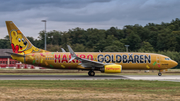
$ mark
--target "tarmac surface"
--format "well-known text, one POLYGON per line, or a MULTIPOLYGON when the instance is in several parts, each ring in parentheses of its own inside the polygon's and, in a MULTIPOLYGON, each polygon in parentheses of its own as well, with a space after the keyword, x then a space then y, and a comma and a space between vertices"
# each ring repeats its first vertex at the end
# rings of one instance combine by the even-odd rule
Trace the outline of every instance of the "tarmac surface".
POLYGON ((124 76, 116 75, 97 75, 93 77, 94 76, 80 75, 0 75, 0 80, 98 80, 115 79, 122 79, 139 80, 152 80, 165 81, 169 81, 180 82, 180 75, 164 75, 160 76, 154 75, 122 75, 124 76))

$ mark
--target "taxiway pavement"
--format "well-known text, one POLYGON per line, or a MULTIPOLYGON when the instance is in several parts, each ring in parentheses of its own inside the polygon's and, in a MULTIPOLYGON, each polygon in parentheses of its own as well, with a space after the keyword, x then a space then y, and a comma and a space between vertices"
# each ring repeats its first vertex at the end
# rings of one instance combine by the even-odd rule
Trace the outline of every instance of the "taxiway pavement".
POLYGON ((140 80, 152 80, 165 81, 169 81, 180 82, 180 75, 164 75, 160 76, 154 75, 122 75, 124 76, 116 75, 97 75, 93 77, 92 76, 82 75, 0 75, 0 80, 97 80, 114 79, 123 79, 140 80))

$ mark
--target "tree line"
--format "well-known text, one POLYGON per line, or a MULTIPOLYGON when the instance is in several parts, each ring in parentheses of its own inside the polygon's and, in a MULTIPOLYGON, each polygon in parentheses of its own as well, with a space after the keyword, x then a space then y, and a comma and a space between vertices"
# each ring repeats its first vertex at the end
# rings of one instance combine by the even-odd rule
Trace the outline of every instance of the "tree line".
MULTIPOLYGON (((125 45, 131 45, 128 47, 128 51, 133 52, 143 52, 158 53, 166 55, 180 63, 180 18, 175 18, 177 19, 173 19, 170 23, 161 22, 163 23, 159 24, 149 23, 144 26, 138 25, 140 24, 130 25, 126 25, 121 29, 116 28, 118 27, 112 27, 106 30, 102 29, 90 28, 86 30, 78 27, 73 29, 69 29, 68 31, 57 31, 55 30, 47 32, 47 50, 52 51, 61 51, 60 47, 61 48, 63 48, 67 51, 68 51, 67 46, 68 45, 72 46, 73 50, 77 52, 100 52, 98 51, 105 52, 125 52, 126 50, 125 45)), ((44 48, 44 31, 41 31, 37 34, 39 34, 38 38, 36 39, 32 37, 27 37, 31 43, 35 46, 39 48, 44 48)), ((11 48, 8 35, 4 39, 0 39, 0 48, 3 49, 7 48, 11 48)))

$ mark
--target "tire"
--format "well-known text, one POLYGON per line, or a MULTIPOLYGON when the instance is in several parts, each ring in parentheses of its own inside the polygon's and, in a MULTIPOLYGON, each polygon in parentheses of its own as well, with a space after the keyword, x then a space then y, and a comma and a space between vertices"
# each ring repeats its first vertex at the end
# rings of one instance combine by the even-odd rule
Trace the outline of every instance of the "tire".
POLYGON ((89 71, 88 74, 90 76, 94 76, 95 74, 95 72, 93 71, 89 71))
POLYGON ((163 73, 158 73, 158 76, 161 76, 162 74, 163 73))
POLYGON ((88 73, 89 76, 92 76, 90 74, 90 70, 88 73))

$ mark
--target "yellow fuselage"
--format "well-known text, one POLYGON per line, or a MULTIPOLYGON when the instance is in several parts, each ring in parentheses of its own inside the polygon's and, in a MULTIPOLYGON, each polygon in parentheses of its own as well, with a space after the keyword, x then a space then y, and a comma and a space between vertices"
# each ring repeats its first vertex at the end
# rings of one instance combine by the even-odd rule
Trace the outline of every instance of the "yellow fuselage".
MULTIPOLYGON (((116 52, 101 52, 103 53, 97 52, 76 52, 76 55, 81 58, 85 58, 90 60, 104 63, 111 64, 109 63, 115 64, 122 65, 122 69, 125 70, 157 70, 168 69, 176 66, 177 64, 178 63, 172 60, 168 57, 163 55, 150 53, 138 53, 116 52)), ((18 57, 15 59, 24 63, 53 69, 80 69, 85 70, 90 68, 92 67, 86 68, 81 66, 80 64, 81 62, 77 60, 74 60, 70 62, 69 61, 71 58, 71 56, 69 52, 46 52, 42 53, 34 53, 26 54, 24 58, 19 60, 18 57)), ((97 69, 96 67, 95 70, 97 69)))

